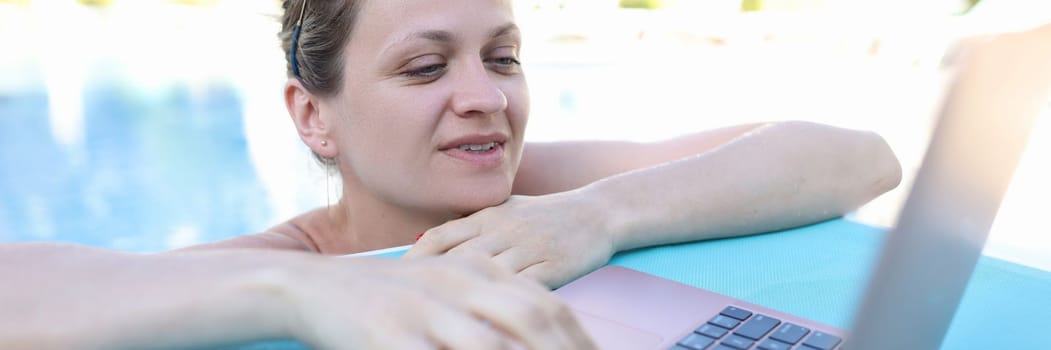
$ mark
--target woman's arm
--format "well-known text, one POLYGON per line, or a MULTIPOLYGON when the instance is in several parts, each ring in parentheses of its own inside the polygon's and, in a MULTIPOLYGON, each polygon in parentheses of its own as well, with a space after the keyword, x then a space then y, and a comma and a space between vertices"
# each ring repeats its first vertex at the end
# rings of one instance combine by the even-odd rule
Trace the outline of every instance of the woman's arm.
POLYGON ((781 230, 841 216, 897 186, 901 179, 901 168, 889 146, 877 134, 804 122, 785 122, 761 126, 709 151, 677 161, 610 177, 581 188, 576 194, 601 211, 617 251, 653 245, 781 230))
POLYGON ((607 177, 632 170, 644 168, 694 155, 705 153, 759 127, 764 124, 747 124, 704 131, 660 142, 646 143, 615 141, 594 141, 531 143, 526 144, 513 189, 513 194, 526 195, 542 195, 575 189, 607 177))
MULTIPOLYGON (((554 288, 606 263, 615 252, 647 246, 758 233, 791 228, 843 215, 898 185, 902 172, 889 146, 877 134, 803 122, 784 122, 732 129, 724 129, 713 134, 698 134, 654 146, 638 145, 639 152, 624 144, 610 153, 585 147, 581 157, 556 155, 575 151, 563 148, 554 154, 534 152, 533 164, 554 164, 546 173, 522 183, 539 193, 574 187, 589 179, 631 167, 624 164, 660 164, 645 168, 625 171, 571 190, 533 197, 514 196, 507 202, 427 231, 405 256, 412 257, 443 253, 484 254, 500 263, 554 288), (667 162, 675 154, 689 153, 692 148, 693 155, 667 162), (543 155, 562 160, 544 163, 543 155), (567 170, 570 175, 554 175, 567 170)), ((551 145, 541 150, 553 151, 563 146, 551 145)), ((524 171, 537 171, 535 165, 524 171)))
POLYGON ((285 267, 300 263, 286 255, 274 255, 266 259, 241 252, 227 252, 220 254, 176 255, 136 255, 73 245, 41 243, 0 244, 0 280, 5 281, 0 293, 0 349, 102 349, 187 347, 209 344, 220 344, 256 339, 291 337, 290 311, 282 306, 287 304, 276 288, 266 288, 265 279, 284 275, 285 267))
POLYGON ((0 244, 0 327, 0 349, 118 349, 199 348, 271 339, 297 339, 316 348, 497 348, 516 343, 535 349, 593 348, 570 312, 558 299, 536 284, 517 277, 485 259, 451 259, 447 257, 416 262, 382 259, 324 257, 313 254, 275 251, 236 250, 138 255, 72 245, 41 243, 0 244))

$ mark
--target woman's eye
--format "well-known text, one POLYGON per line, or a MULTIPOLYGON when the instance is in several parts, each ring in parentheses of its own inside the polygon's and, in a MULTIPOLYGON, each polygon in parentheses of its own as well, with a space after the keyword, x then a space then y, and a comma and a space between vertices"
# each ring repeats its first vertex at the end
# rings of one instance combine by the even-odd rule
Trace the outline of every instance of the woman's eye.
POLYGON ((487 60, 491 65, 495 66, 495 69, 501 72, 506 73, 516 73, 518 70, 520 65, 520 61, 514 57, 498 57, 487 60))
POLYGON ((434 77, 441 74, 444 70, 447 64, 432 64, 407 71, 403 74, 410 77, 434 77))
POLYGON ((494 62, 498 64, 505 65, 519 65, 520 63, 518 60, 512 57, 504 57, 500 58, 494 59, 494 62))

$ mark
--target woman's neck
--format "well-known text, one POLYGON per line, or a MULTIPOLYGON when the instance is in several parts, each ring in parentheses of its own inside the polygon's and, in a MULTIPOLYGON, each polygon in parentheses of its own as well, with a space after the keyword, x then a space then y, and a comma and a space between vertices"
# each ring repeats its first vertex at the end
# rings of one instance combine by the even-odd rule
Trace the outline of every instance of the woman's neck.
POLYGON ((322 254, 347 254, 412 244, 420 233, 459 216, 452 214, 427 213, 417 209, 401 207, 380 200, 374 196, 351 191, 345 187, 342 199, 336 204, 328 207, 323 218, 317 218, 327 221, 329 225, 318 225, 326 228, 310 234, 322 254))

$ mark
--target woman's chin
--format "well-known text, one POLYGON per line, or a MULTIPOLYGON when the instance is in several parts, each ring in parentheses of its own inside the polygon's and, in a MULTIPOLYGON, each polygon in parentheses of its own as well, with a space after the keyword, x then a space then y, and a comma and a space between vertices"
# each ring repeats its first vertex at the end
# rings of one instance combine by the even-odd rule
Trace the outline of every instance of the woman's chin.
POLYGON ((502 193, 500 194, 496 194, 481 196, 476 194, 460 198, 456 201, 450 204, 452 212, 460 216, 467 216, 483 209, 499 205, 506 201, 510 197, 510 193, 502 193))

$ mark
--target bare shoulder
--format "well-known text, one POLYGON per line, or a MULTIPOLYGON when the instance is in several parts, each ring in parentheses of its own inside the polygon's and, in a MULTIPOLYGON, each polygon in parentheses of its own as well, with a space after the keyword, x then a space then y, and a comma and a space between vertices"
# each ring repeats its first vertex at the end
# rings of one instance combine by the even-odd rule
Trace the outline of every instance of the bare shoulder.
POLYGON ((308 251, 317 252, 321 252, 313 237, 312 232, 314 233, 328 229, 331 225, 326 208, 322 207, 304 213, 276 226, 272 227, 267 231, 285 236, 296 241, 308 251))
POLYGON ((216 242, 202 244, 180 249, 176 251, 188 251, 218 249, 236 249, 251 248, 319 252, 318 248, 308 232, 309 228, 316 228, 318 222, 322 222, 318 217, 324 215, 324 208, 310 211, 268 229, 264 232, 239 236, 216 242))

